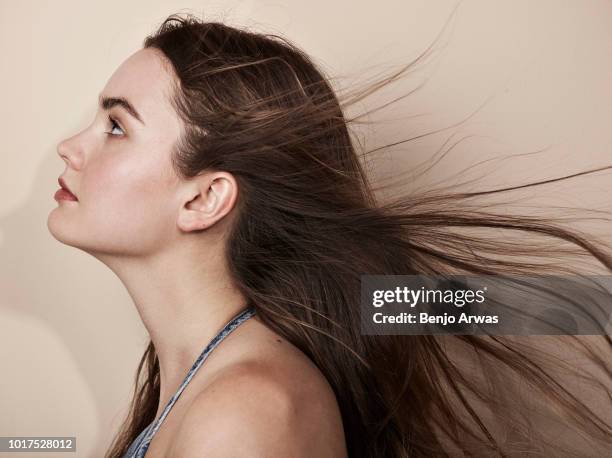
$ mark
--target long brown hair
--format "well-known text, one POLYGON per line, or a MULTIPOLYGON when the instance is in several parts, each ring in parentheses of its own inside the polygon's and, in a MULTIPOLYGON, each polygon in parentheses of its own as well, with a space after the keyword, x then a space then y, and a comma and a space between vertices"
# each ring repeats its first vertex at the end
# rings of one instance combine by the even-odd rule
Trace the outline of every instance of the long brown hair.
MULTIPOLYGON (((398 71, 357 90, 341 93, 305 53, 283 37, 238 29, 219 22, 206 22, 190 14, 173 14, 144 43, 144 47, 160 51, 177 81, 171 101, 186 127, 172 155, 174 171, 185 180, 209 169, 231 172, 240 186, 236 220, 227 240, 226 255, 235 283, 265 324, 300 348, 320 369, 333 387, 341 412, 350 457, 389 457, 532 453, 581 455, 534 423, 533 413, 549 412, 548 421, 560 420, 559 427, 574 428, 577 437, 588 437, 587 445, 576 443, 584 450, 608 442, 612 427, 558 377, 569 371, 610 399, 610 337, 601 335, 596 346, 577 336, 562 336, 558 341, 579 351, 600 372, 590 377, 546 351, 535 337, 456 335, 363 335, 360 331, 360 275, 365 274, 538 274, 546 272, 575 272, 558 257, 560 253, 596 258, 608 272, 612 269, 612 253, 603 242, 561 224, 563 220, 489 211, 474 199, 546 182, 527 183, 511 188, 468 193, 444 188, 406 191, 383 201, 375 194, 392 188, 388 185, 374 186, 366 173, 366 159, 376 150, 358 151, 348 126, 362 121, 364 114, 348 119, 346 109, 405 74, 419 59, 398 71), (525 406, 510 386, 525 387, 537 399, 525 406), (499 236, 500 231, 534 235, 518 244, 499 236), (491 238, 461 230, 484 229, 495 233, 491 238), (551 240, 568 243, 567 247, 544 243, 551 240)), ((120 458, 137 435, 154 419, 159 399, 159 363, 151 341, 137 369, 133 398, 128 415, 106 456, 120 458)))

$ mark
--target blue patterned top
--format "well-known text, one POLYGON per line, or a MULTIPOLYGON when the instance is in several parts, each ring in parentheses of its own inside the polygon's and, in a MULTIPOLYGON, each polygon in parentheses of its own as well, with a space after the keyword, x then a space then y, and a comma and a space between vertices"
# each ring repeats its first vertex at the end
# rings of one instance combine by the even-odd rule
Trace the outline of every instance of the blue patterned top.
POLYGON ((159 418, 147 426, 132 443, 122 458, 143 458, 148 450, 151 441, 176 401, 210 353, 223 339, 242 323, 255 314, 255 309, 252 307, 248 307, 226 324, 209 343, 198 357, 187 374, 184 380, 170 400, 162 412, 159 418))

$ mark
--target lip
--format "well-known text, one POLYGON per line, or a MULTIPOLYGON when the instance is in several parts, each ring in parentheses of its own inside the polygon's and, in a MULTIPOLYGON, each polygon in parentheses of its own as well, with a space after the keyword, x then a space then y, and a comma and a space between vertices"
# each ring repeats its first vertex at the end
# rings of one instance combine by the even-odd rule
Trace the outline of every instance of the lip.
POLYGON ((56 192, 55 197, 55 198, 59 200, 60 199, 73 200, 78 201, 78 198, 72 192, 66 184, 62 177, 59 177, 58 180, 59 186, 60 184, 61 189, 56 192))

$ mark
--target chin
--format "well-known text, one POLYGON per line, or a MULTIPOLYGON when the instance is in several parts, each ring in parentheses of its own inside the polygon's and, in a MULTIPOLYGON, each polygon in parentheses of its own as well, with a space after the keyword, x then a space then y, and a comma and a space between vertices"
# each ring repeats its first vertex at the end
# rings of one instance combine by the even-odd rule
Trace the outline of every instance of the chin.
POLYGON ((83 241, 78 239, 76 232, 76 225, 73 223, 66 220, 66 218, 58 213, 58 208, 54 208, 49 214, 47 218, 47 228, 50 234, 58 241, 64 244, 78 248, 82 248, 83 241))
POLYGON ((66 225, 61 222, 58 217, 54 216, 53 210, 47 219, 47 227, 50 234, 58 241, 66 245, 75 246, 75 242, 71 236, 70 231, 70 227, 66 227, 66 225))

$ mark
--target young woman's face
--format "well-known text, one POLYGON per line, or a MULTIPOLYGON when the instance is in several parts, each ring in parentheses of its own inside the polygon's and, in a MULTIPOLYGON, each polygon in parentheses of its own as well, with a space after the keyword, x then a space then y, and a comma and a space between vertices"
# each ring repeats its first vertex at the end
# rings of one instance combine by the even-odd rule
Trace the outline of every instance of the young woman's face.
POLYGON ((172 75, 164 68, 161 53, 152 49, 142 49, 130 56, 113 74, 100 94, 102 98, 125 98, 137 112, 139 120, 119 104, 107 110, 99 106, 93 123, 80 132, 60 142, 56 150, 67 166, 61 176, 78 201, 60 200, 47 218, 48 227, 53 236, 60 241, 93 253, 131 255, 147 255, 161 248, 176 232, 176 221, 179 204, 176 189, 178 181, 171 167, 170 154, 180 134, 182 125, 170 103, 172 75))

